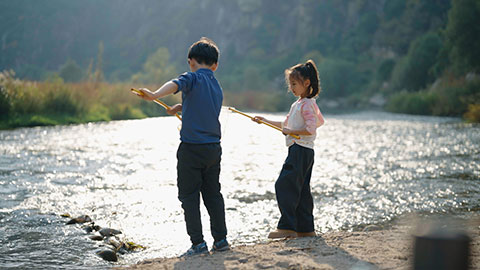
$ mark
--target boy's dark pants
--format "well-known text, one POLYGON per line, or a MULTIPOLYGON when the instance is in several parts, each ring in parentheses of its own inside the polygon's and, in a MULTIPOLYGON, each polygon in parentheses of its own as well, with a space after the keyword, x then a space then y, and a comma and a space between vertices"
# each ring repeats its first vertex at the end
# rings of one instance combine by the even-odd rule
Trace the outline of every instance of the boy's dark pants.
POLYGON ((211 233, 216 242, 225 238, 227 233, 225 219, 224 202, 223 197, 220 191, 221 187, 219 181, 220 165, 222 150, 219 143, 205 144, 191 144, 182 142, 179 147, 177 153, 177 173, 178 197, 182 204, 184 211, 187 231, 194 246, 204 241, 203 237, 200 210, 200 192, 202 195, 203 201, 208 211, 210 218, 211 233))
POLYGON ((310 181, 314 158, 314 150, 294 144, 288 148, 288 155, 282 168, 280 175, 275 184, 276 196, 281 215, 277 228, 279 229, 292 230, 298 232, 314 232, 313 207, 313 199, 310 190, 310 181))

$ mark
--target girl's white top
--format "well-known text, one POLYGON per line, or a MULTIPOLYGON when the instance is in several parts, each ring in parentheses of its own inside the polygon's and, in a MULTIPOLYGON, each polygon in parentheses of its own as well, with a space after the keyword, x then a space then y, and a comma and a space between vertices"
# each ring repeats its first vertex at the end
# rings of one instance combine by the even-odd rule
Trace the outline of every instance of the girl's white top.
POLYGON ((314 147, 314 141, 316 137, 316 129, 324 124, 324 119, 315 101, 315 99, 311 98, 301 98, 292 104, 289 112, 282 126, 292 130, 298 130, 305 129, 313 135, 299 135, 300 139, 297 139, 291 136, 290 135, 286 136, 286 142, 287 148, 295 143, 301 146, 313 149, 314 147))

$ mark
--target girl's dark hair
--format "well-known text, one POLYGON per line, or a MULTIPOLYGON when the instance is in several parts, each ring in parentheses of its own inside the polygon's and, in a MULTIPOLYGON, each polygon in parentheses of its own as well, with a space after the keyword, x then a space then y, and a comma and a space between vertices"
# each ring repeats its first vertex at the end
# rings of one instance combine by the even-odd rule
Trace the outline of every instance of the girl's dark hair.
POLYGON ((321 90, 320 85, 317 69, 315 63, 311 59, 306 61, 306 63, 302 64, 298 64, 290 68, 285 70, 285 79, 288 86, 290 80, 293 79, 298 80, 303 82, 307 79, 311 80, 310 81, 310 85, 308 91, 307 98, 311 98, 315 97, 319 94, 321 90))
POLYGON ((218 62, 219 55, 219 51, 217 45, 211 40, 203 36, 200 40, 191 45, 189 49, 188 55, 188 59, 194 59, 200 64, 212 65, 218 62))

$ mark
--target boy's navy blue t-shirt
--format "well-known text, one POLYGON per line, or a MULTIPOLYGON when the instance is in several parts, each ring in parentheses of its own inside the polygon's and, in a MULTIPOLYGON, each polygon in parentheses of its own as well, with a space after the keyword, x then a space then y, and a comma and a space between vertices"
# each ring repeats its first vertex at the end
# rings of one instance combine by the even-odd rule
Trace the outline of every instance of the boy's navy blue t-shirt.
POLYGON ((187 72, 181 75, 172 81, 178 85, 178 91, 182 91, 182 127, 180 133, 180 138, 182 142, 197 144, 216 143, 220 143, 221 131, 219 119, 223 98, 223 93, 220 84, 214 76, 213 70, 202 68, 194 72, 187 72))

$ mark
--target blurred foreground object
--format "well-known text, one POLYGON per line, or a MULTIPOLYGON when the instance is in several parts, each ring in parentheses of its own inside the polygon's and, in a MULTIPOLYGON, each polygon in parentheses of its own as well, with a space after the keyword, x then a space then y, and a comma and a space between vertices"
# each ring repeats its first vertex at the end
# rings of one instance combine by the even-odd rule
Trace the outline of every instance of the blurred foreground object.
POLYGON ((469 268, 470 260, 469 262, 470 245, 471 239, 461 226, 450 220, 443 219, 417 225, 417 232, 414 236, 414 252, 413 269, 418 270, 464 270, 469 268))

